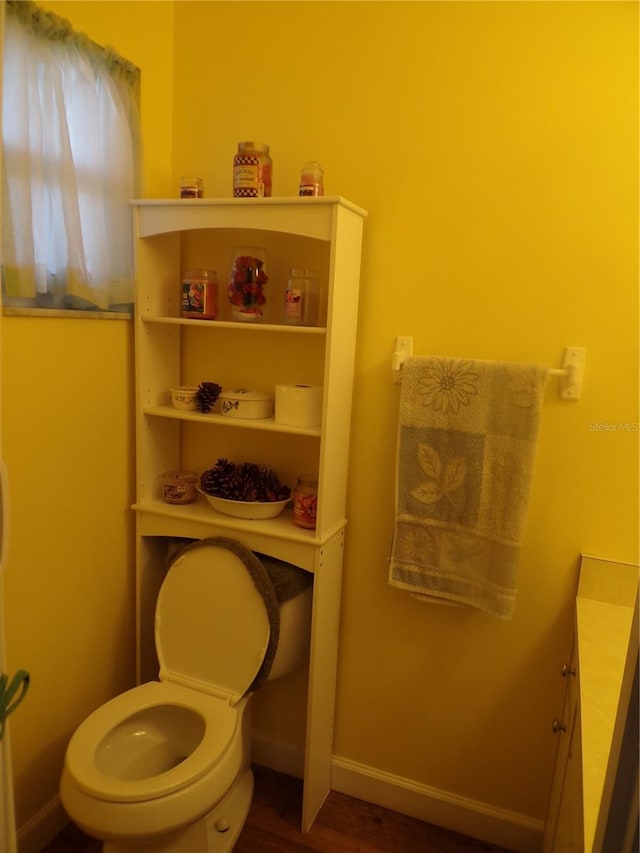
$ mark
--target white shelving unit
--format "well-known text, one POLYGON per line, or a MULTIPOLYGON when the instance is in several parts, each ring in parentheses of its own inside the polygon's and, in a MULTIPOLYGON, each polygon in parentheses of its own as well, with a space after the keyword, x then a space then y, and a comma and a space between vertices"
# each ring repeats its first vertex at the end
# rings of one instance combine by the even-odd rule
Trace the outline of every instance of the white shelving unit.
POLYGON ((362 231, 366 212, 341 197, 310 198, 143 200, 134 201, 137 269, 136 331, 137 589, 138 678, 142 681, 158 677, 152 629, 156 597, 165 574, 168 540, 174 537, 201 538, 220 535, 235 538, 253 550, 290 562, 314 574, 312 627, 307 702, 302 829, 308 831, 329 790, 332 743, 348 457, 362 231), (318 470, 319 487, 316 530, 304 530, 293 524, 290 509, 271 521, 244 521, 219 514, 203 501, 181 506, 167 504, 159 497, 158 478, 166 469, 206 470, 222 455, 234 461, 266 462, 293 490, 298 473, 318 470), (322 421, 320 428, 308 429, 278 425, 274 420, 236 420, 213 413, 182 412, 171 407, 168 390, 175 385, 193 385, 212 380, 226 388, 243 387, 271 390, 280 382, 323 385, 322 421), (232 322, 226 298, 227 277, 234 245, 257 245, 267 248, 267 305, 263 324, 232 322), (288 269, 297 266, 318 269, 324 286, 324 326, 295 327, 279 324, 288 269), (216 321, 180 318, 181 275, 192 266, 217 269, 221 311, 216 321))

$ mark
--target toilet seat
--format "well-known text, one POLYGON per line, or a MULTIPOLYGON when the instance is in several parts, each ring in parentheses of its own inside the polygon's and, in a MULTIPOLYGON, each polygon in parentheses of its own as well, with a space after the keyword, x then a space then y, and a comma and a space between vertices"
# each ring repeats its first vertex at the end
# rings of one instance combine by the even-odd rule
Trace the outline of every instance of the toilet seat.
POLYGON ((173 560, 158 595, 155 616, 155 641, 160 667, 160 681, 168 680, 227 699, 233 705, 247 692, 260 670, 264 660, 277 644, 279 623, 279 605, 267 571, 254 553, 235 540, 215 537, 195 542, 183 548, 173 560))
POLYGON ((235 739, 241 738, 241 727, 238 723, 239 711, 223 700, 170 682, 148 682, 117 696, 97 709, 78 727, 68 746, 66 757, 66 768, 79 789, 98 799, 114 802, 142 802, 164 796, 191 784, 213 768, 228 750, 235 739), (165 772, 139 779, 127 780, 101 771, 96 763, 96 750, 118 726, 139 713, 167 706, 187 709, 200 717, 204 724, 203 737, 193 750, 181 763, 165 772))

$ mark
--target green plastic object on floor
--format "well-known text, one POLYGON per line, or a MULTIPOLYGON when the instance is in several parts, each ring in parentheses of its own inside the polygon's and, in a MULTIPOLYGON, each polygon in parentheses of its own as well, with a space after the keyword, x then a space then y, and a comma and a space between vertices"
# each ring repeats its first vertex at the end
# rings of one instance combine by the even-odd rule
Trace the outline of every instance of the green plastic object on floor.
POLYGON ((0 741, 3 739, 6 721, 9 715, 15 710, 25 697, 28 690, 30 679, 29 673, 24 670, 19 670, 10 681, 8 675, 4 672, 0 677, 0 741))

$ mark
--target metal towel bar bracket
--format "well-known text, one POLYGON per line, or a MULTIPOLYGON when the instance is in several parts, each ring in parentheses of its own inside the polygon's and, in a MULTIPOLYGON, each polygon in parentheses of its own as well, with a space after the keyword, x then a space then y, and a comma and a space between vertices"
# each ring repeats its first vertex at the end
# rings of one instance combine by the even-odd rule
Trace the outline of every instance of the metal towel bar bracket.
MULTIPOLYGON (((562 367, 549 369, 549 376, 559 378, 559 394, 562 400, 579 400, 583 382, 586 351, 584 347, 566 347, 563 354, 562 367)), ((398 336, 395 340, 395 346, 392 358, 392 374, 394 383, 400 383, 402 379, 402 367, 407 357, 413 355, 413 336, 398 336)))

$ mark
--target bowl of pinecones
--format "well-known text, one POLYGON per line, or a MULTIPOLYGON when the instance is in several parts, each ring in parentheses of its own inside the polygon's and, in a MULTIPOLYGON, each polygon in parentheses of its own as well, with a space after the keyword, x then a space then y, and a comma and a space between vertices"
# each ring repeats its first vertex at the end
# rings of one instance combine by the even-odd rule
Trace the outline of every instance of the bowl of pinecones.
POLYGON ((285 508, 291 497, 291 489, 281 482, 276 474, 270 467, 249 462, 235 463, 221 457, 208 469, 201 474, 197 489, 215 510, 227 515, 244 519, 266 519, 278 516, 285 508))

